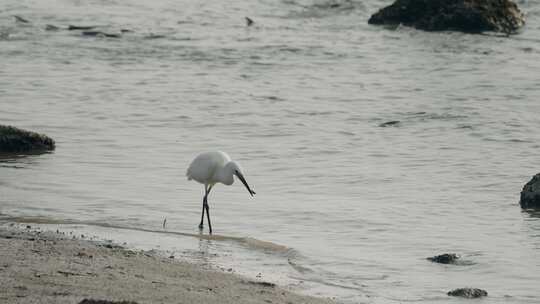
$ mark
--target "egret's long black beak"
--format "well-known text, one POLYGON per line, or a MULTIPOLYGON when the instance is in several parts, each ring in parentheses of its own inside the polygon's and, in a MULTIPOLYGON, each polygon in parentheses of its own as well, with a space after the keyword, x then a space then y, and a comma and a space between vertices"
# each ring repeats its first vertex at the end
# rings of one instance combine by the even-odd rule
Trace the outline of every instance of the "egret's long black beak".
POLYGON ((244 177, 240 172, 236 171, 235 172, 236 176, 239 178, 246 188, 252 197, 256 193, 251 189, 250 188, 244 177))

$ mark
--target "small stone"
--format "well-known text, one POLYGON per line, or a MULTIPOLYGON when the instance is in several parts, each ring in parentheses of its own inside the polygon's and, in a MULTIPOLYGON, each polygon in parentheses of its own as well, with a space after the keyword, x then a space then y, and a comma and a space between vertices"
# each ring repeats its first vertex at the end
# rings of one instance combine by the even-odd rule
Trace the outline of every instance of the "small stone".
POLYGON ((468 298, 478 298, 483 297, 488 295, 487 291, 481 289, 475 288, 459 288, 448 292, 447 295, 452 296, 468 298))
POLYGON ((446 253, 444 254, 439 255, 435 256, 426 258, 431 261, 436 263, 447 264, 451 264, 455 263, 458 258, 459 260, 459 256, 455 254, 451 253, 451 254, 446 253))

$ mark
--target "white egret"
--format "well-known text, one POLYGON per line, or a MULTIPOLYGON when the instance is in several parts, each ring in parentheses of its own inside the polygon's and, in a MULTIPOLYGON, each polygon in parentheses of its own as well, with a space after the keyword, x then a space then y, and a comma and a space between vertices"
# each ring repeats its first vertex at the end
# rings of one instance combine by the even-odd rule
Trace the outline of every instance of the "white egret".
POLYGON ((203 199, 203 203, 201 221, 199 225, 199 229, 203 229, 204 214, 206 209, 206 211, 210 234, 212 234, 212 228, 210 220, 208 201, 208 196, 213 186, 217 183, 222 183, 226 185, 232 185, 234 182, 234 175, 236 175, 244 185, 252 197, 256 193, 250 188, 243 175, 242 169, 238 163, 232 160, 226 153, 219 151, 215 151, 213 152, 207 152, 199 154, 191 163, 186 173, 188 180, 194 180, 204 185, 205 193, 203 199))

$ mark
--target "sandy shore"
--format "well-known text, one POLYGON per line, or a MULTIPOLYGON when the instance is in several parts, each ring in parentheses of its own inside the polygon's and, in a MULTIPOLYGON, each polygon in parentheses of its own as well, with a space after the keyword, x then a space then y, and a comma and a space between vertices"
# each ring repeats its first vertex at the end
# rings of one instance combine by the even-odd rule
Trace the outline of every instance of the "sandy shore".
POLYGON ((296 294, 280 288, 269 282, 255 281, 232 274, 203 268, 197 265, 159 256, 146 252, 129 250, 117 246, 70 238, 60 233, 33 231, 17 225, 12 226, 0 226, 0 303, 79 303, 85 299, 92 299, 112 301, 133 301, 137 303, 300 303, 333 303, 328 299, 315 298, 296 294))

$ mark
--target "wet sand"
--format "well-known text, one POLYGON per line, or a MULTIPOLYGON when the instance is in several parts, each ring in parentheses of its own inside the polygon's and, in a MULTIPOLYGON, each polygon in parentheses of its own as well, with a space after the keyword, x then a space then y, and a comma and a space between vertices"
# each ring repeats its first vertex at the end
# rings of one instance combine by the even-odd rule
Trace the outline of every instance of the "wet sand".
POLYGON ((85 299, 92 299, 114 301, 133 301, 137 303, 322 303, 333 303, 328 299, 315 298, 296 294, 276 286, 272 282, 256 281, 233 274, 204 268, 199 265, 189 263, 147 252, 130 250, 118 246, 90 241, 70 238, 60 233, 35 231, 19 225, 2 225, 0 229, 0 294, 0 303, 79 303, 85 299))

